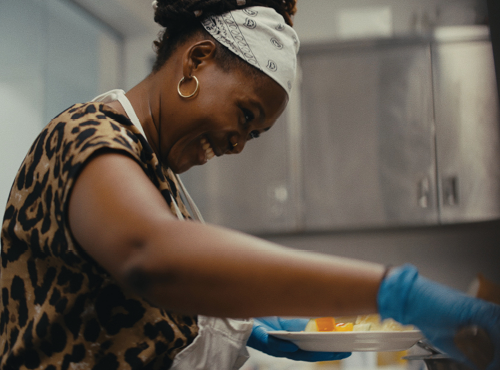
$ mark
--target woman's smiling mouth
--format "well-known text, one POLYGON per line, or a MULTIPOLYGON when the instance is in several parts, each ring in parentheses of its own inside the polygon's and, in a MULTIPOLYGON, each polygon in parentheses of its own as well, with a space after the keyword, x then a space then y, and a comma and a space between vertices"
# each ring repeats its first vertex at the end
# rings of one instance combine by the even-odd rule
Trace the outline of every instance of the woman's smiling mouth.
POLYGON ((207 161, 211 159, 215 156, 213 149, 210 144, 205 137, 202 137, 200 141, 202 148, 205 152, 205 156, 207 161))

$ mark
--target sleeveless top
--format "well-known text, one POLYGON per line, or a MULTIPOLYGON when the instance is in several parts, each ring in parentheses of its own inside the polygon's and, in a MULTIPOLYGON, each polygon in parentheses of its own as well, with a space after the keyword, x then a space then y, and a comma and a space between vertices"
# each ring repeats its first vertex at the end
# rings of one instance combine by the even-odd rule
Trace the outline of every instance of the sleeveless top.
POLYGON ((156 156, 144 137, 128 118, 119 114, 103 103, 85 103, 72 106, 51 121, 34 142, 20 168, 13 184, 4 215, 1 234, 1 270, 0 287, 2 294, 0 304, 0 369, 22 368, 32 369, 42 366, 46 369, 65 369, 78 363, 85 363, 87 369, 168 369, 177 353, 192 343, 198 332, 197 317, 168 312, 122 290, 110 275, 85 253, 72 236, 68 221, 68 206, 70 194, 78 174, 92 157, 103 151, 122 153, 135 160, 161 193, 175 215, 180 211, 185 219, 191 218, 181 198, 178 180, 168 168, 162 168, 156 156))

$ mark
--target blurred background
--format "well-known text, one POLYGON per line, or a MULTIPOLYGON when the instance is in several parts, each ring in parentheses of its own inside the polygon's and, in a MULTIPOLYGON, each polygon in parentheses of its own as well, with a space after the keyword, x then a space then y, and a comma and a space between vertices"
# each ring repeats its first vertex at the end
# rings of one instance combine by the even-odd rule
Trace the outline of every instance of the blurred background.
MULTIPOLYGON (((218 158, 181 176, 207 221, 248 232, 290 247, 396 265, 408 262, 416 265, 423 275, 472 294, 478 273, 495 282, 500 282, 500 156, 498 98, 486 0, 299 0, 294 26, 301 39, 299 80, 287 110, 270 132, 247 145, 242 155, 218 158)), ((151 0, 0 0, 0 172, 0 201, 4 206, 15 174, 33 140, 50 119, 76 102, 84 102, 105 91, 115 88, 129 89, 149 74, 154 58, 152 44, 161 28, 154 23, 151 0)), ((275 360, 255 353, 246 369, 408 368, 416 365, 365 354, 339 364, 306 364, 275 360)))

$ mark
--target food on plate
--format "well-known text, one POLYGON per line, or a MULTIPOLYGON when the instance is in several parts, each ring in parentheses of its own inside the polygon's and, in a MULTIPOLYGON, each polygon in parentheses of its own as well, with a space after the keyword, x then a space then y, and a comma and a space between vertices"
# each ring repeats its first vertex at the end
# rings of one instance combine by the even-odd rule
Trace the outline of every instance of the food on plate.
POLYGON ((322 317, 314 319, 314 325, 316 329, 312 331, 319 331, 321 332, 326 331, 334 331, 335 329, 335 325, 336 323, 334 318, 332 317, 322 317))
POLYGON ((331 317, 326 317, 314 318, 309 320, 304 331, 307 332, 337 332, 360 331, 402 331, 415 330, 414 326, 404 326, 400 324, 392 319, 388 319, 381 321, 379 314, 372 314, 370 315, 364 315, 349 317, 341 317, 337 318, 331 317))
POLYGON ((346 323, 337 323, 335 326, 335 331, 341 332, 346 331, 353 331, 354 324, 350 322, 346 323))
POLYGON ((403 325, 392 319, 386 319, 381 321, 380 315, 376 314, 369 315, 362 315, 357 317, 355 325, 369 325, 368 331, 404 331, 415 330, 415 327, 411 325, 403 325))
POLYGON ((304 331, 307 332, 328 332, 335 331, 336 321, 334 317, 322 317, 318 318, 314 318, 309 320, 306 326, 304 331))

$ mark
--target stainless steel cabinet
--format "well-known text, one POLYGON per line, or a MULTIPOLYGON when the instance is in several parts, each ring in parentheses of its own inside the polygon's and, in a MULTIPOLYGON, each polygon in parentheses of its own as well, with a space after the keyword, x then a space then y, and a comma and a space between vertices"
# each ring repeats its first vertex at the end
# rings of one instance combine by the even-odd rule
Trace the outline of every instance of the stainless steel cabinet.
POLYGON ((302 55, 303 78, 304 198, 304 222, 306 229, 329 229, 467 222, 500 218, 500 122, 491 45, 485 34, 475 29, 471 37, 462 32, 458 37, 441 37, 412 44, 360 43, 308 49, 302 55))
POLYGON ((366 227, 437 223, 438 217, 436 199, 434 134, 430 48, 427 43, 404 44, 356 44, 306 50, 301 59, 303 74, 302 96, 304 161, 304 222, 306 229, 320 229, 366 227))
POLYGON ((302 77, 299 102, 291 101, 287 114, 265 135, 249 143, 242 154, 214 159, 204 166, 190 170, 182 177, 207 221, 254 233, 389 227, 475 221, 500 218, 500 154, 498 101, 495 86, 493 59, 488 35, 481 32, 472 37, 447 39, 440 38, 363 41, 303 47, 300 54, 302 77))
POLYGON ((440 219, 444 223, 482 220, 500 217, 500 157, 498 100, 491 43, 487 41, 461 42, 435 42, 432 51, 436 125, 437 133, 437 159, 440 194, 440 219))

